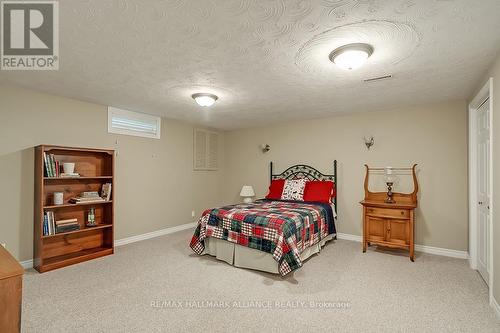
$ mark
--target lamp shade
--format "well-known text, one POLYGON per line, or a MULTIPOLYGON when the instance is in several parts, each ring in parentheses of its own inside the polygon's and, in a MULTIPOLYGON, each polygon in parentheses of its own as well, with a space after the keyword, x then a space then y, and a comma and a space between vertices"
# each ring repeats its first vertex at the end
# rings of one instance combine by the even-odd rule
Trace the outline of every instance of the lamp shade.
POLYGON ((392 167, 388 166, 386 167, 385 168, 384 174, 385 182, 395 183, 395 173, 392 167))
POLYGON ((240 195, 242 197, 251 197, 255 196, 255 193, 253 187, 248 185, 244 185, 241 190, 240 195))

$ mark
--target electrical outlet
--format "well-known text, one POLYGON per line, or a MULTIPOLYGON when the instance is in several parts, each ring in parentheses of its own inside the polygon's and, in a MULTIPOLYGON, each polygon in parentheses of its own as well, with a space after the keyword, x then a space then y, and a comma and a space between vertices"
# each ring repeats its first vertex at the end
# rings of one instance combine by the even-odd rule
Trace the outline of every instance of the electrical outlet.
POLYGON ((1 243, 1 244, 5 249, 6 247, 6 243, 1 243))
POLYGON ((195 217, 195 213, 194 209, 191 213, 191 216, 194 217, 195 217))

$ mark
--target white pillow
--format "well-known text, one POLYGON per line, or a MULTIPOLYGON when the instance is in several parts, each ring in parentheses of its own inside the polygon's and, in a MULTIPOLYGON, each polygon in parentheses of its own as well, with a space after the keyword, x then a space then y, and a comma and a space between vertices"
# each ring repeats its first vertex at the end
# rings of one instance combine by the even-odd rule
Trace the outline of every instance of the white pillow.
POLYGON ((286 200, 296 200, 303 201, 304 190, 306 183, 306 179, 299 179, 297 180, 286 180, 285 183, 281 197, 281 199, 286 200))

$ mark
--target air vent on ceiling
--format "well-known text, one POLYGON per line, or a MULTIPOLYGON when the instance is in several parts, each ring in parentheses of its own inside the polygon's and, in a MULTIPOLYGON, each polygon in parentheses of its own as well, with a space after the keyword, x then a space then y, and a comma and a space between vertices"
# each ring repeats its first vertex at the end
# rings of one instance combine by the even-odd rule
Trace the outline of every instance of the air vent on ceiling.
POLYGON ((392 75, 383 75, 385 76, 381 76, 372 78, 365 79, 364 82, 372 82, 377 81, 384 80, 392 78, 392 75))

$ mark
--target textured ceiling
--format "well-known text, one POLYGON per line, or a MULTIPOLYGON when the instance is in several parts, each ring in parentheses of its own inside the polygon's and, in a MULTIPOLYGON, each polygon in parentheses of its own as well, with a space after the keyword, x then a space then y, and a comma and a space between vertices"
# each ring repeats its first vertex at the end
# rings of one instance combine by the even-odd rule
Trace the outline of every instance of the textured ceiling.
POLYGON ((351 112, 370 111, 468 97, 500 49, 500 0, 490 0, 194 0, 140 1, 60 0, 60 71, 34 71, 0 72, 0 80, 63 96, 184 120, 222 129, 248 127, 295 119, 314 118, 351 112), (343 71, 327 60, 330 50, 353 41, 373 44, 375 52, 363 68, 355 71, 343 71), (198 107, 189 96, 196 92, 212 92, 220 97, 215 106, 206 109, 198 107), (393 79, 365 84, 364 79, 392 73, 393 79))

